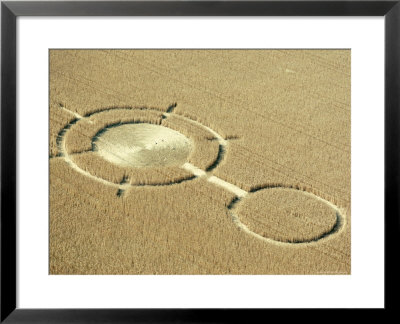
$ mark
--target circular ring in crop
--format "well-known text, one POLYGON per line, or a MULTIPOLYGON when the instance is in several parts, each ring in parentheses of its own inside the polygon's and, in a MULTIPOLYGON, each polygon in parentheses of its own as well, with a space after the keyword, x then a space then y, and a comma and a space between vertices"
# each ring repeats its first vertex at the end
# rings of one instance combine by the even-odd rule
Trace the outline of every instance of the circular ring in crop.
POLYGON ((331 203, 312 193, 297 189, 282 187, 271 187, 261 189, 250 193, 241 199, 235 199, 229 206, 231 215, 236 225, 249 234, 259 239, 280 244, 288 244, 311 243, 330 237, 336 234, 343 228, 345 220, 338 208, 331 203))
POLYGON ((190 164, 207 170, 206 167, 214 168, 221 160, 221 152, 226 142, 214 131, 198 122, 174 113, 145 108, 120 108, 116 107, 99 110, 75 119, 60 132, 58 143, 61 154, 67 162, 77 171, 93 179, 116 187, 124 190, 133 185, 171 185, 196 178, 199 174, 192 171, 190 164), (206 147, 207 151, 199 149, 206 147))

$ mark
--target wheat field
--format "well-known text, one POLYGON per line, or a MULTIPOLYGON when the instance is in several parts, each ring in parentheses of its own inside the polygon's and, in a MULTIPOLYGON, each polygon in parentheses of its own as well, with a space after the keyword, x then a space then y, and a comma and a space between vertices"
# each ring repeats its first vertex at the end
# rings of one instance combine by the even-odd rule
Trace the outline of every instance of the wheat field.
POLYGON ((195 274, 351 274, 351 50, 194 50, 50 50, 49 97, 49 163, 50 183, 49 274, 155 274, 170 275, 195 274))

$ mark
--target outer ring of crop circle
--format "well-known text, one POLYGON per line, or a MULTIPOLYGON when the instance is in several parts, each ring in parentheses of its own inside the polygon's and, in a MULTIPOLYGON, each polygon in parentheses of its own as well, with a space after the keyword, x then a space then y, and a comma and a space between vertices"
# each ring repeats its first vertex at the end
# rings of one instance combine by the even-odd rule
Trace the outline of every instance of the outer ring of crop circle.
POLYGON ((313 193, 303 190, 288 186, 278 185, 280 186, 268 186, 255 189, 257 190, 250 191, 248 195, 250 195, 261 190, 279 189, 288 189, 300 192, 313 198, 321 201, 326 204, 336 212, 336 216, 337 218, 333 228, 327 233, 325 233, 316 239, 292 242, 281 241, 277 240, 267 237, 265 237, 249 229, 246 224, 242 223, 239 216, 236 214, 235 210, 239 204, 244 200, 238 197, 234 198, 228 206, 229 213, 237 227, 238 227, 246 233, 263 241, 283 246, 306 246, 312 244, 316 244, 322 241, 330 239, 336 236, 342 232, 346 225, 346 218, 344 213, 335 205, 329 201, 313 193))

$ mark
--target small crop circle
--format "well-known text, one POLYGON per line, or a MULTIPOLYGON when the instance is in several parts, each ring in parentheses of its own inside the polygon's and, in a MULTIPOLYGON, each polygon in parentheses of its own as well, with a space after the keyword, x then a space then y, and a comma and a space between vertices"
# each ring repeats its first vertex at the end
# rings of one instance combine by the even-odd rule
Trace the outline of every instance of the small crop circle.
POLYGON ((307 192, 290 188, 277 187, 279 188, 268 188, 251 193, 238 202, 236 207, 233 212, 237 220, 245 230, 255 234, 257 237, 285 243, 304 243, 317 241, 336 232, 340 228, 341 224, 340 214, 335 207, 326 201, 314 195, 307 192))

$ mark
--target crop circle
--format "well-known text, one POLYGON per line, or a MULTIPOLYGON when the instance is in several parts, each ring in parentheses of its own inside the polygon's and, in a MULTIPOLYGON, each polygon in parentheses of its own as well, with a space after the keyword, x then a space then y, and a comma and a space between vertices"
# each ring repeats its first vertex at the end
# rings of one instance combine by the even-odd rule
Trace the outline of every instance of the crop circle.
POLYGON ((224 155, 225 140, 213 130, 197 121, 184 116, 149 108, 140 108, 114 107, 101 109, 82 116, 78 115, 59 132, 57 139, 57 144, 60 154, 70 166, 80 173, 94 180, 125 190, 131 186, 154 186, 178 184, 201 176, 221 162, 224 155))
POLYGON ((163 126, 146 123, 128 123, 112 127, 108 127, 98 136, 93 140, 98 154, 106 160, 112 163, 125 167, 179 166, 186 162, 192 147, 192 143, 187 137, 176 131, 163 126))
POLYGON ((268 188, 251 193, 239 201, 233 213, 236 220, 242 228, 260 238, 286 243, 305 243, 317 241, 334 233, 340 229, 342 220, 339 212, 335 206, 324 200, 310 193, 303 191, 290 188, 276 187, 278 188, 268 188))

